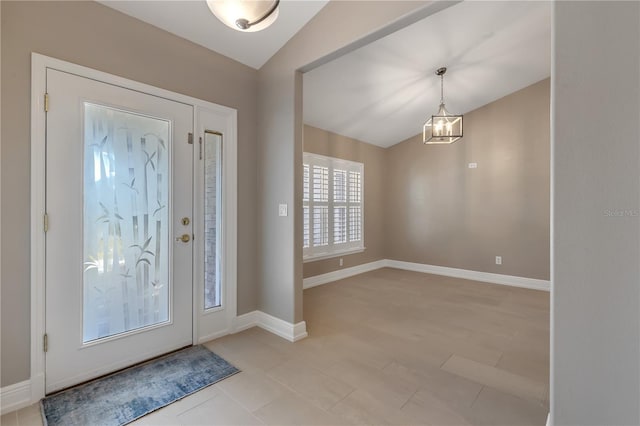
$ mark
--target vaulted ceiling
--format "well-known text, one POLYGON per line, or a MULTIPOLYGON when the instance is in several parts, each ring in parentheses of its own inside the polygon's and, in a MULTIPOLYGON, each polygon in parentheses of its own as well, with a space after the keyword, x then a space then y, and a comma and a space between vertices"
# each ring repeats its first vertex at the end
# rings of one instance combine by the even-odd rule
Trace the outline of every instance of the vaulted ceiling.
MULTIPOLYGON (((437 111, 440 95, 440 82, 434 71, 443 65, 449 68, 445 78, 445 99, 448 110, 454 113, 465 113, 550 76, 551 3, 546 1, 463 1, 310 71, 304 74, 304 120, 307 124, 383 147, 391 146, 421 132, 425 119, 437 111)), ((107 1, 101 3, 215 51, 254 68, 258 69, 326 5, 328 0, 281 0, 279 18, 272 26, 260 32, 244 33, 228 28, 212 15, 204 1, 107 1)))
POLYGON ((236 31, 226 26, 212 14, 204 0, 192 1, 160 0, 140 1, 100 0, 102 4, 160 28, 254 68, 258 69, 271 57, 313 17, 327 4, 328 0, 282 0, 279 7, 279 16, 273 25, 259 32, 247 33, 236 31))
POLYGON ((453 113, 466 113, 550 76, 551 6, 549 2, 495 1, 466 1, 457 4, 311 71, 304 75, 304 119, 307 124, 383 147, 388 147, 422 132, 422 126, 429 115, 436 114, 440 98, 440 80, 434 71, 443 66, 448 68, 444 81, 444 92, 447 109, 453 113))

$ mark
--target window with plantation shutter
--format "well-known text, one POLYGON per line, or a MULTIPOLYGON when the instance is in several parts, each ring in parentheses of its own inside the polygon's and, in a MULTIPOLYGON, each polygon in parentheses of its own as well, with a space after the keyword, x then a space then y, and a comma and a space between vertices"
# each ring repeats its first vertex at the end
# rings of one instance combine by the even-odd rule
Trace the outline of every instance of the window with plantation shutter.
POLYGON ((304 153, 303 158, 303 257, 305 261, 315 260, 347 254, 364 250, 363 219, 363 191, 364 165, 360 163, 308 153, 304 153))

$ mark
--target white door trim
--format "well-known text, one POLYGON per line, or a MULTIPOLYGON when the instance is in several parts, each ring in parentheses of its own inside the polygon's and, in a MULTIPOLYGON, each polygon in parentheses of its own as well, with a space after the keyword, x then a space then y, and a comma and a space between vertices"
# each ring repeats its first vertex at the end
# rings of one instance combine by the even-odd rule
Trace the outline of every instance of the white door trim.
MULTIPOLYGON (((46 119, 44 108, 44 95, 46 91, 46 69, 51 68, 115 85, 194 106, 195 110, 193 128, 199 129, 197 110, 204 110, 217 115, 225 120, 225 139, 229 148, 224 153, 224 169, 223 183, 226 196, 224 208, 223 227, 225 238, 223 266, 227 297, 227 312, 225 318, 227 334, 231 332, 237 308, 236 298, 237 260, 236 256, 237 224, 237 110, 124 78, 32 52, 31 85, 31 201, 30 207, 31 227, 30 243, 31 333, 30 356, 31 404, 38 401, 45 396, 45 358, 43 350, 43 337, 45 330, 45 237, 43 221, 45 211, 46 119)), ((201 341, 200 324, 207 319, 200 315, 196 303, 194 310, 193 343, 201 341)), ((56 100, 51 100, 52 108, 56 100)), ((198 302, 194 296, 194 303, 198 302)))

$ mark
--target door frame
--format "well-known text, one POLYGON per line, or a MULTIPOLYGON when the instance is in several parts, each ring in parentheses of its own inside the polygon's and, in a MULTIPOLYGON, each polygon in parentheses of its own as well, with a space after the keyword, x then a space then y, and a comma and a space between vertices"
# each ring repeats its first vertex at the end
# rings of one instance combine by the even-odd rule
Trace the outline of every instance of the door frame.
MULTIPOLYGON (((207 316, 199 308, 205 295, 198 292, 200 286, 195 282, 202 276, 198 271, 204 268, 203 261, 194 249, 193 264, 194 273, 192 310, 193 316, 193 344, 197 344, 232 332, 237 312, 237 110, 96 70, 36 53, 31 54, 31 150, 30 221, 31 225, 30 242, 30 288, 31 292, 30 315, 30 355, 31 403, 36 402, 45 396, 45 363, 44 344, 45 322, 45 245, 44 218, 46 202, 46 115, 45 110, 46 70, 50 68, 193 106, 194 154, 198 152, 197 141, 200 130, 214 124, 224 136, 223 153, 222 239, 223 255, 221 277, 225 287, 223 327, 211 326, 211 316, 207 316)), ((195 209, 198 204, 194 202, 194 232, 198 232, 202 219, 195 209)), ((194 167, 194 175, 199 168, 194 167)), ((55 100, 50 101, 55 106, 55 100)))

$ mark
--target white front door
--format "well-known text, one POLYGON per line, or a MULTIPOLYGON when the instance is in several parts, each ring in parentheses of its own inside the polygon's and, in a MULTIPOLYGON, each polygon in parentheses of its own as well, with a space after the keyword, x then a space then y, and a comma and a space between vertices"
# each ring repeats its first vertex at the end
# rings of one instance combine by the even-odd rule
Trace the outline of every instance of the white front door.
POLYGON ((48 68, 46 79, 50 102, 46 126, 46 210, 49 224, 46 239, 46 327, 48 346, 46 354, 46 392, 50 393, 175 349, 192 344, 193 184, 193 145, 188 143, 188 135, 193 132, 194 113, 193 106, 48 68))

